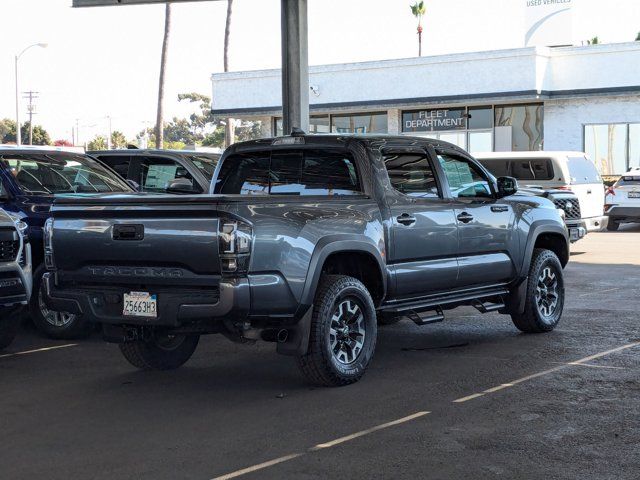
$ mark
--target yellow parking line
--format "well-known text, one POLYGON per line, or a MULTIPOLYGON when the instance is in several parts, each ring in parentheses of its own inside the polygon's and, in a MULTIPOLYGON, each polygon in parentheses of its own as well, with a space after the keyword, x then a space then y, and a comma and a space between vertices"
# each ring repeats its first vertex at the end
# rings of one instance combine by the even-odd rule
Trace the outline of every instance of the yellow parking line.
POLYGON ((212 480, 229 480, 250 473, 254 472, 285 462, 295 459, 307 454, 332 447, 355 439, 364 436, 368 435, 380 430, 418 419, 431 413, 427 411, 420 411, 408 416, 388 422, 327 442, 316 445, 310 448, 305 452, 295 453, 278 458, 216 477, 212 480))
POLYGON ((79 344, 66 344, 62 345, 47 347, 25 351, 18 352, 0 355, 0 358, 4 358, 35 353, 48 351, 76 346, 79 344))

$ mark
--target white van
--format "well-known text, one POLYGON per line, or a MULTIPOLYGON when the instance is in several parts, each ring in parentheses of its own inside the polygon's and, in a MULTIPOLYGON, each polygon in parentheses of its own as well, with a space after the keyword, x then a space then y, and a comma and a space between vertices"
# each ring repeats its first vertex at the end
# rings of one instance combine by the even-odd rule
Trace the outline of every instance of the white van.
POLYGON ((522 186, 535 186, 545 189, 556 189, 572 191, 578 198, 580 204, 581 216, 585 222, 587 231, 596 231, 606 227, 607 219, 604 215, 605 191, 603 182, 593 162, 583 152, 558 151, 554 152, 544 151, 533 151, 529 152, 494 152, 484 153, 473 155, 496 176, 508 176, 515 177, 522 186))

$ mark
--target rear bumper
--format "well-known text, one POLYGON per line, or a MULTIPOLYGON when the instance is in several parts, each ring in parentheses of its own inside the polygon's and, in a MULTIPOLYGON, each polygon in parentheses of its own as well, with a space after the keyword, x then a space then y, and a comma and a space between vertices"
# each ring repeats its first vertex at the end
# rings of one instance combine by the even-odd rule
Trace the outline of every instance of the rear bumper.
POLYGON ((604 215, 602 216, 585 218, 581 219, 585 222, 585 225, 587 232, 600 231, 607 227, 608 221, 608 217, 604 215))
POLYGON ((250 294, 249 281, 245 278, 222 279, 216 287, 208 288, 164 288, 156 289, 151 292, 157 295, 157 318, 130 316, 123 316, 123 294, 135 290, 130 287, 113 286, 107 287, 80 287, 68 288, 55 286, 54 274, 49 272, 44 275, 43 279, 46 295, 45 301, 51 309, 82 315, 88 320, 96 323, 177 327, 189 322, 199 321, 208 322, 222 319, 239 320, 244 319, 248 314, 250 303, 250 294))
POLYGON ((640 222, 640 207, 633 207, 613 206, 607 211, 607 215, 610 219, 614 219, 617 221, 640 222))

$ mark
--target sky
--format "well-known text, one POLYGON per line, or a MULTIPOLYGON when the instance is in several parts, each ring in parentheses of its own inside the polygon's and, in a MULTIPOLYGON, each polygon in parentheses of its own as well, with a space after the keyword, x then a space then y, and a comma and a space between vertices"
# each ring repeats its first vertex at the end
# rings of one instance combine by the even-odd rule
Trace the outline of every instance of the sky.
MULTIPOLYGON (((71 9, 72 0, 0 0, 2 39, 0 43, 0 118, 15 118, 14 56, 32 43, 47 42, 48 49, 33 47, 21 57, 19 64, 20 91, 39 91, 35 123, 44 125, 54 139, 71 139, 71 130, 77 119, 81 143, 108 131, 108 116, 114 130, 121 130, 132 139, 138 131, 154 125, 160 56, 164 21, 164 5, 106 7, 71 9)), ((416 21, 408 7, 414 0, 309 0, 309 63, 313 65, 411 57, 417 55, 416 21)), ((223 71, 223 45, 226 8, 226 1, 204 1, 173 5, 172 25, 165 96, 165 118, 188 115, 193 107, 177 102, 178 93, 195 92, 211 95, 210 74, 223 71)), ((523 47, 523 0, 426 0, 427 13, 423 23, 423 55, 523 47)), ((230 70, 235 71, 280 68, 280 0, 234 0, 230 52, 230 70)), ((604 43, 632 41, 640 29, 640 0, 574 0, 574 37, 578 41, 596 36, 604 43)), ((25 119, 26 107, 23 103, 20 121, 25 119)))

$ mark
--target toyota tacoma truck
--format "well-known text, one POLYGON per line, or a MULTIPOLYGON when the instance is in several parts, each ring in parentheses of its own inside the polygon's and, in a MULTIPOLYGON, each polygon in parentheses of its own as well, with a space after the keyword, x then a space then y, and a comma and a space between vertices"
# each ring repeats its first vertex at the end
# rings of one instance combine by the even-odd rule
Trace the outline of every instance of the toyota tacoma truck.
POLYGON ((52 309, 70 312, 102 325, 105 340, 119 344, 123 356, 140 369, 172 369, 184 364, 192 355, 202 334, 220 333, 237 342, 273 341, 279 353, 294 356, 304 375, 316 384, 331 386, 350 384, 361 378, 372 359, 376 345, 378 324, 389 324, 406 317, 421 325, 443 320, 447 309, 469 304, 482 312, 496 311, 510 315, 516 327, 524 332, 549 332, 559 323, 564 303, 563 269, 570 257, 567 229, 554 203, 540 196, 516 196, 517 181, 509 177, 495 178, 461 148, 437 140, 396 136, 312 136, 296 131, 290 136, 237 143, 225 151, 213 177, 210 195, 173 197, 164 195, 114 195, 57 198, 45 228, 46 300, 52 309))
POLYGON ((18 331, 21 319, 20 312, 26 305, 29 300, 32 286, 31 269, 31 252, 26 233, 28 227, 25 223, 0 209, 0 350, 10 345, 18 331))

